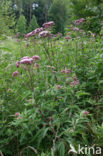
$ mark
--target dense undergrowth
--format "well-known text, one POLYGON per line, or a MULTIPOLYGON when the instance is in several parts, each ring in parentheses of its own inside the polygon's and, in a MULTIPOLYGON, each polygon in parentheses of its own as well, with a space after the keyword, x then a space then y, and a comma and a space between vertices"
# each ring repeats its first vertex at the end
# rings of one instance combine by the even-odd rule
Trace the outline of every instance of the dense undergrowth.
MULTIPOLYGON (((0 150, 4 156, 35 156, 33 155, 42 156, 66 156, 70 155, 73 156, 79 154, 72 153, 68 153, 71 144, 76 150, 79 144, 83 146, 87 145, 89 147, 101 147, 103 150, 103 42, 102 38, 89 35, 87 36, 78 32, 72 33, 71 31, 71 38, 62 37, 59 39, 45 39, 47 38, 39 39, 30 39, 26 40, 22 39, 16 40, 15 38, 2 40, 0 44, 0 150), (22 63, 20 64, 16 61, 22 61, 23 56, 28 56, 35 59, 29 64, 22 63)), ((88 156, 92 156, 94 154, 87 154, 88 156)))

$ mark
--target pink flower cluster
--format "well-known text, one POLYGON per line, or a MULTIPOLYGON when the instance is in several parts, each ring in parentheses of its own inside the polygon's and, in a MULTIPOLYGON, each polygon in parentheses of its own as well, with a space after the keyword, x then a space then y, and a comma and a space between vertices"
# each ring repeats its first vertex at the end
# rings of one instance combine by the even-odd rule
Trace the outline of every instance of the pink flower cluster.
POLYGON ((32 64, 33 63, 33 59, 31 58, 23 58, 22 60, 21 58, 20 64, 32 64))
POLYGON ((61 37, 62 37, 62 33, 58 32, 58 34, 57 35, 61 37))
POLYGON ((12 76, 14 77, 18 75, 18 71, 14 71, 16 72, 13 72, 12 76))
POLYGON ((79 25, 83 23, 85 19, 83 18, 81 18, 77 20, 73 23, 76 25, 79 25))
POLYGON ((76 77, 72 79, 75 81, 71 82, 70 83, 71 88, 72 86, 79 85, 80 82, 79 81, 76 77))
POLYGON ((70 35, 68 35, 64 38, 68 41, 70 39, 71 39, 70 35))
POLYGON ((43 31, 43 27, 39 28, 38 28, 31 32, 26 34, 25 37, 26 38, 28 38, 34 36, 42 31, 43 31))
POLYGON ((43 31, 41 32, 40 32, 38 36, 39 36, 39 38, 45 37, 49 37, 50 35, 50 31, 43 31))
POLYGON ((57 87, 57 89, 61 89, 61 85, 56 85, 57 87))
POLYGON ((17 117, 20 115, 19 111, 18 113, 17 111, 14 116, 17 117))
MULTIPOLYGON (((22 64, 29 65, 33 63, 35 63, 35 61, 40 60, 40 56, 36 55, 35 55, 33 56, 32 57, 32 58, 28 56, 23 56, 25 57, 21 58, 21 60, 16 62, 16 66, 17 68, 22 64)), ((14 71, 16 72, 13 72, 12 76, 14 77, 18 75, 18 71, 14 71)), ((39 68, 39 65, 38 64, 34 64, 36 68, 39 68)))
POLYGON ((79 28, 75 27, 73 27, 72 30, 75 31, 79 31, 79 28))
POLYGON ((70 69, 64 69, 66 70, 61 70, 61 73, 64 73, 69 74, 70 73, 70 69))
POLYGON ((19 64, 27 64, 25 65, 32 64, 34 61, 39 60, 40 60, 40 56, 36 55, 35 55, 33 56, 32 57, 32 58, 28 56, 26 56, 22 58, 21 59, 21 60, 16 62, 16 66, 17 68, 21 65, 19 64))
POLYGON ((48 29, 49 28, 55 25, 54 21, 49 21, 51 22, 47 22, 42 25, 43 27, 48 29))
POLYGON ((40 60, 40 57, 37 55, 35 55, 31 58, 34 60, 40 60))
POLYGON ((88 115, 90 113, 88 111, 84 111, 83 113, 84 115, 88 115))
POLYGON ((12 89, 8 88, 8 92, 12 91, 10 90, 12 89))
POLYGON ((19 31, 16 35, 17 38, 19 38, 21 34, 19 31))

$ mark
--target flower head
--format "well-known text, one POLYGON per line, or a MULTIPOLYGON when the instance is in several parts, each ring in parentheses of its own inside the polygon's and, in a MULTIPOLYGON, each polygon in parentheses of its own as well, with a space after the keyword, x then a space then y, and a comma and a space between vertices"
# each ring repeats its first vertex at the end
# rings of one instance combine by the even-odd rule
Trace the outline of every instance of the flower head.
POLYGON ((16 64, 17 69, 20 65, 20 62, 18 60, 16 63, 16 64))
POLYGON ((70 73, 70 69, 64 69, 66 70, 61 70, 61 73, 69 74, 70 73))
POLYGON ((47 28, 47 29, 55 25, 54 21, 49 21, 51 22, 47 22, 43 24, 43 27, 47 28))
POLYGON ((73 85, 78 85, 79 84, 79 80, 77 80, 73 82, 75 84, 73 85))
POLYGON ((14 71, 16 72, 13 72, 12 76, 14 77, 18 75, 18 71, 14 71))
POLYGON ((70 86, 72 87, 73 86, 79 85, 80 82, 79 81, 77 78, 74 78, 74 81, 70 82, 70 86))
POLYGON ((50 36, 50 31, 41 31, 39 34, 39 38, 48 37, 50 36))
POLYGON ((71 73, 70 72, 70 69, 66 69, 65 72, 67 74, 71 73))
POLYGON ((64 38, 68 41, 68 40, 72 38, 68 35, 64 38))
POLYGON ((31 32, 26 34, 25 37, 26 38, 28 38, 34 36, 42 31, 43 31, 43 27, 39 28, 37 28, 31 32))
POLYGON ((14 116, 17 117, 19 117, 20 113, 18 112, 16 112, 14 116))
POLYGON ((81 18, 77 20, 73 23, 76 25, 79 25, 83 23, 85 19, 83 18, 81 18))
POLYGON ((79 28, 75 27, 73 27, 72 30, 75 31, 79 31, 79 28))
POLYGON ((8 92, 12 91, 10 90, 12 89, 8 88, 8 92))
POLYGON ((58 34, 57 35, 61 37, 62 37, 62 33, 58 32, 58 34))
POLYGON ((85 115, 88 115, 90 113, 87 111, 83 111, 84 116, 85 115))
POLYGON ((27 58, 29 59, 23 59, 19 62, 22 64, 32 64, 33 60, 32 58, 27 58))
POLYGON ((57 89, 61 89, 61 85, 56 85, 57 87, 57 89))
POLYGON ((33 58, 31 59, 36 60, 40 60, 40 56, 36 55, 35 55, 31 57, 33 58))
POLYGON ((25 35, 25 38, 28 38, 32 36, 32 32, 28 33, 25 35))

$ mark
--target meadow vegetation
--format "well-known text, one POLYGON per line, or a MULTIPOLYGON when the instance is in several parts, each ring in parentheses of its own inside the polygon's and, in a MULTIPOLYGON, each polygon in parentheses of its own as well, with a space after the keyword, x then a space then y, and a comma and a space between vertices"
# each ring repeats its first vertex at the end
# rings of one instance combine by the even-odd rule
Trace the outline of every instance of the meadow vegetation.
MULTIPOLYGON (((24 155, 31 156, 37 155, 44 156, 67 156, 70 149, 70 143, 76 149, 78 144, 90 146, 99 146, 103 149, 103 118, 102 114, 103 106, 103 86, 102 88, 103 80, 103 53, 102 55, 103 45, 102 40, 100 36, 95 37, 95 35, 91 32, 86 32, 78 28, 73 26, 68 27, 67 31, 63 37, 62 34, 53 35, 50 31, 50 27, 54 25, 52 21, 43 25, 47 30, 42 31, 42 27, 30 33, 26 34, 25 38, 19 38, 3 36, 0 43, 0 109, 0 149, 2 153, 7 156, 20 156, 24 155), (38 36, 38 31, 39 33, 39 39, 38 36)), ((83 18, 78 21, 83 23, 83 18)))
POLYGON ((77 0, 25 0, 0 0, 0 156, 74 156, 83 155, 83 151, 78 155, 78 146, 85 147, 85 155, 90 156, 94 156, 93 152, 87 152, 87 147, 92 147, 92 150, 98 147, 101 149, 99 155, 103 156, 103 86, 103 23, 103 0, 77 0))

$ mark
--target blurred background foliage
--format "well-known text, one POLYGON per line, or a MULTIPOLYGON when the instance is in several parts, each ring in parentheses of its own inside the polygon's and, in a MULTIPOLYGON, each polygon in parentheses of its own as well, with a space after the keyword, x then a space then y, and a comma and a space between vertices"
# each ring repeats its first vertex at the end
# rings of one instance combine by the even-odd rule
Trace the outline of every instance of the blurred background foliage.
POLYGON ((88 21, 89 19, 90 23, 91 24, 85 23, 85 24, 84 28, 93 32, 99 34, 101 30, 101 23, 103 19, 103 0, 62 0, 14 0, 0 0, 0 33, 4 33, 11 29, 15 32, 19 32, 24 33, 34 30, 37 26, 41 27, 43 23, 48 21, 50 20, 54 20, 55 22, 55 27, 54 32, 60 32, 64 33, 66 28, 69 24, 73 24, 74 19, 84 18, 88 21), (25 23, 25 30, 21 28, 22 26, 20 20, 20 18, 22 18, 22 22, 25 23))

